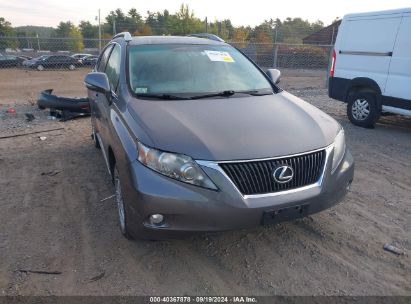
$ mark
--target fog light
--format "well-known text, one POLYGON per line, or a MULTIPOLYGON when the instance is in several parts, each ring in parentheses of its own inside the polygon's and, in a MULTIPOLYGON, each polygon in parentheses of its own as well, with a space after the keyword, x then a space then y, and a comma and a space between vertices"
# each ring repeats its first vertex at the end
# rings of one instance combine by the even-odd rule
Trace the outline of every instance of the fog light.
POLYGON ((164 219, 164 216, 160 214, 154 214, 149 217, 150 224, 154 225, 158 225, 162 223, 164 219))

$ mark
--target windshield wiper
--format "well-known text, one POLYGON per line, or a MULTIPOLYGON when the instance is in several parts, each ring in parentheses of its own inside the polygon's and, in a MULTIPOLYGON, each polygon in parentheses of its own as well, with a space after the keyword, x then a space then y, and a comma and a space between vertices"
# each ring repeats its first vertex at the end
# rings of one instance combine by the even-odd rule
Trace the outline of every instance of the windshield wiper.
POLYGON ((166 94, 160 93, 161 94, 147 93, 140 93, 142 94, 137 94, 136 93, 137 97, 142 97, 155 98, 167 100, 188 100, 192 98, 188 97, 184 97, 170 94, 166 94))
POLYGON ((270 91, 261 91, 257 90, 243 91, 226 90, 226 91, 219 92, 217 93, 213 93, 201 95, 191 96, 190 99, 199 99, 206 98, 217 97, 221 96, 224 97, 228 97, 238 93, 239 94, 246 94, 255 96, 259 96, 272 94, 272 92, 270 91))
POLYGON ((224 91, 216 93, 212 93, 208 94, 200 95, 191 96, 190 99, 197 99, 208 98, 221 96, 224 97, 228 97, 234 95, 236 92, 232 90, 228 90, 224 91))

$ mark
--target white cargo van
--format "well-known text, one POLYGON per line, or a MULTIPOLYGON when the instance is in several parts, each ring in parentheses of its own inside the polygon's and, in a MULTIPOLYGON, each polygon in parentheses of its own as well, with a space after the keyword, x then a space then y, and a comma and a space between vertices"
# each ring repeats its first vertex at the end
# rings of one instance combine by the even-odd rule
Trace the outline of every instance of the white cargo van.
POLYGON ((339 28, 334 50, 329 81, 329 97, 347 102, 347 114, 351 122, 357 125, 365 127, 373 127, 380 115, 384 112, 411 116, 411 8, 395 10, 345 15, 339 28))

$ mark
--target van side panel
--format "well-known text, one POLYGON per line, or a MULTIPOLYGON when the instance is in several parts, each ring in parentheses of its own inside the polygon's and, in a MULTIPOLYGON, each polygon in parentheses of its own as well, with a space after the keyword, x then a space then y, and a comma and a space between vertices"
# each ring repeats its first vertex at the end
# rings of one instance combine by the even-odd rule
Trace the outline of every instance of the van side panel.
POLYGON ((378 85, 381 91, 384 92, 392 54, 396 37, 401 20, 401 14, 397 14, 393 16, 381 16, 348 18, 342 22, 343 32, 339 32, 336 47, 337 58, 334 77, 338 78, 349 79, 360 77, 369 78, 375 81, 378 85))
POLYGON ((404 15, 398 34, 391 61, 389 73, 386 88, 384 94, 385 96, 407 100, 409 100, 409 109, 411 109, 411 13, 404 15))

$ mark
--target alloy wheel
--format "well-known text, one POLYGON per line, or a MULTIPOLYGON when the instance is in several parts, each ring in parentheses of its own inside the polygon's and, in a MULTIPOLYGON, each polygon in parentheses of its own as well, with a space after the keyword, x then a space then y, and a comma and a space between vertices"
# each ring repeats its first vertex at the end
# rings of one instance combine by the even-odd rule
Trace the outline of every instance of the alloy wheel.
POLYGON ((122 198, 121 184, 119 174, 117 169, 115 167, 114 171, 114 175, 115 193, 115 197, 118 209, 118 213, 120 226, 121 231, 124 235, 126 233, 125 212, 123 197, 122 198))
POLYGON ((356 99, 353 104, 352 107, 352 114, 355 119, 361 121, 367 119, 370 113, 370 106, 367 100, 365 99, 356 99))

